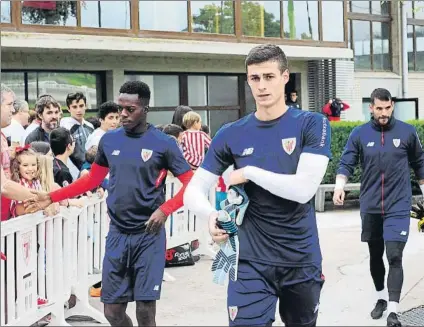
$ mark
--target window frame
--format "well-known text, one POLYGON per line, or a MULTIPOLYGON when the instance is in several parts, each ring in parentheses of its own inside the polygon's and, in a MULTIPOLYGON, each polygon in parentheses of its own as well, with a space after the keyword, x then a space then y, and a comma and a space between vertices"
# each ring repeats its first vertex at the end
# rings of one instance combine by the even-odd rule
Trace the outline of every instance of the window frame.
MULTIPOLYGON (((424 19, 417 19, 415 17, 411 18, 407 18, 407 25, 411 25, 413 28, 413 56, 413 69, 409 70, 411 72, 423 72, 423 70, 417 70, 417 62, 416 64, 417 58, 417 53, 416 44, 417 40, 416 33, 416 26, 420 26, 424 27, 424 19)), ((414 17, 415 15, 415 9, 416 1, 412 1, 412 11, 414 17)))
POLYGON ((242 8, 242 0, 234 0, 234 35, 200 33, 192 32, 191 15, 191 1, 187 0, 187 10, 188 32, 182 32, 145 30, 140 30, 139 25, 139 0, 128 0, 130 3, 130 13, 131 29, 119 29, 88 27, 81 27, 81 3, 77 0, 76 22, 76 26, 39 25, 23 24, 21 15, 22 1, 11 1, 11 23, 1 24, 2 30, 26 32, 58 33, 73 34, 102 35, 127 36, 129 37, 152 38, 184 39, 191 40, 218 41, 240 43, 271 43, 297 45, 301 46, 306 45, 324 47, 337 47, 348 48, 347 33, 347 10, 348 0, 342 0, 344 5, 344 42, 323 41, 322 12, 322 0, 318 0, 318 30, 319 40, 295 40, 284 38, 284 20, 283 1, 280 0, 280 38, 272 37, 260 37, 246 36, 242 35, 242 16, 241 12, 242 8))
POLYGON ((389 5, 388 10, 388 14, 380 15, 375 14, 371 14, 372 10, 372 5, 371 1, 367 1, 369 2, 370 13, 356 13, 351 11, 351 1, 348 1, 348 7, 347 18, 350 34, 350 45, 348 44, 352 50, 355 56, 354 41, 353 43, 354 36, 353 25, 353 21, 366 21, 370 23, 370 60, 371 68, 370 70, 364 69, 358 69, 357 70, 355 66, 355 71, 362 72, 393 72, 393 53, 391 36, 392 34, 392 12, 391 5, 389 5), (385 70, 376 70, 374 67, 374 52, 373 45, 374 41, 373 28, 373 22, 387 23, 389 26, 389 51, 390 65, 389 69, 385 70))
POLYGON ((145 75, 149 76, 154 75, 173 75, 178 76, 179 82, 179 104, 172 106, 157 106, 149 107, 149 111, 174 111, 177 106, 180 105, 190 106, 193 110, 239 110, 239 117, 242 117, 243 113, 246 111, 244 97, 245 95, 244 88, 242 92, 240 90, 241 81, 246 78, 244 74, 230 73, 220 73, 198 72, 189 73, 185 72, 165 72, 143 71, 144 72, 136 71, 125 71, 123 75, 145 75), (188 103, 188 76, 229 76, 238 78, 238 105, 226 106, 191 106, 188 103))

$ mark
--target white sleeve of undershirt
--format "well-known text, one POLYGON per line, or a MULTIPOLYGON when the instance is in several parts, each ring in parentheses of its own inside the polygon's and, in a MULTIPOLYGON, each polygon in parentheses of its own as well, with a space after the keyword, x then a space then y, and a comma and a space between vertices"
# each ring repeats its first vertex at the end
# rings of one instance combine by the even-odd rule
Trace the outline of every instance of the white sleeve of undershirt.
POLYGON ((316 193, 326 172, 329 160, 328 156, 308 153, 302 153, 300 156, 297 169, 296 174, 279 174, 267 171, 263 169, 251 166, 244 167, 244 177, 272 193, 273 194, 286 199, 304 204, 311 200, 316 193))
POLYGON ((198 216, 208 218, 212 213, 216 212, 215 206, 211 204, 208 198, 209 193, 211 188, 216 185, 219 177, 202 168, 198 168, 186 188, 184 194, 184 204, 187 209, 193 212, 198 216))

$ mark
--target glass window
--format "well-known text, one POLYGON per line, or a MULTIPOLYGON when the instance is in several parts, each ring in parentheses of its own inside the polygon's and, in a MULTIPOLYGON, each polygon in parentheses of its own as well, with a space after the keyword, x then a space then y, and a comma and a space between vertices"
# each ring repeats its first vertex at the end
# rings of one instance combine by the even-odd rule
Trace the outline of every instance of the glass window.
POLYGON ((389 13, 389 11, 390 1, 371 1, 371 13, 375 15, 388 15, 389 13))
MULTIPOLYGON (((38 84, 37 79, 37 75, 39 75, 35 72, 32 72, 27 74, 28 86, 28 97, 27 102, 29 103, 29 107, 31 108, 35 108, 35 104, 38 98, 38 96, 43 94, 45 93, 38 93, 38 89, 37 86, 38 84)), ((62 108, 63 107, 63 103, 61 103, 62 108)))
POLYGON ((422 2, 423 1, 413 1, 413 5, 414 17, 416 19, 424 19, 424 6, 422 2))
POLYGON ((142 30, 171 31, 178 32, 188 31, 187 8, 187 1, 147 1, 143 0, 139 2, 139 23, 141 31, 142 30))
POLYGON ((412 25, 408 25, 407 28, 407 41, 408 61, 408 70, 414 70, 414 46, 413 42, 414 32, 413 34, 414 26, 412 25))
POLYGON ((150 107, 159 107, 178 106, 180 101, 179 100, 179 77, 176 75, 125 75, 125 80, 138 80, 142 81, 147 84, 150 88, 151 94, 150 107))
POLYGON ((355 69, 362 70, 371 70, 371 52, 370 29, 370 21, 361 21, 353 20, 352 23, 352 31, 353 37, 354 55, 355 69))
POLYGON ((390 70, 391 66, 390 62, 391 63, 389 51, 390 26, 388 23, 372 22, 373 32, 373 70, 390 70))
POLYGON ((1 82, 5 84, 7 86, 12 89, 18 99, 24 100, 25 98, 25 77, 23 72, 1 72, 1 82))
POLYGON ((76 26, 77 1, 22 1, 22 23, 25 24, 51 25, 66 26, 76 26))
POLYGON ((67 72, 30 72, 26 73, 22 72, 2 72, 2 78, 14 91, 18 98, 24 99, 29 102, 30 108, 33 108, 39 96, 45 94, 50 94, 61 104, 62 108, 66 108, 65 100, 68 93, 75 92, 82 92, 86 96, 88 109, 96 109, 103 101, 101 86, 102 84, 101 75, 91 73, 67 72), (27 86, 28 95, 25 99, 25 78, 27 86))
POLYGON ((81 1, 81 26, 84 27, 103 28, 120 29, 131 29, 131 18, 130 1, 81 1))
POLYGON ((370 12, 370 5, 369 1, 365 1, 358 0, 354 1, 350 1, 350 11, 354 13, 362 13, 369 14, 370 12))
POLYGON ((283 1, 284 25, 284 37, 289 39, 308 40, 318 40, 319 36, 318 29, 318 1, 283 1))
POLYGON ((38 72, 36 81, 38 90, 38 96, 45 94, 50 94, 60 103, 62 107, 66 107, 66 101, 67 94, 74 92, 81 92, 87 97, 87 109, 96 109, 98 105, 97 88, 97 79, 95 74, 85 73, 49 72, 38 72))
POLYGON ((148 123, 152 124, 152 125, 169 124, 172 122, 172 118, 174 113, 174 111, 150 111, 147 116, 147 119, 148 123))
POLYGON ((418 71, 424 71, 424 26, 417 26, 419 25, 415 26, 416 44, 416 65, 415 69, 418 71))
POLYGON ((327 41, 342 42, 344 41, 344 3, 341 1, 322 1, 322 19, 323 37, 323 41, 327 41))
POLYGON ((206 76, 190 75, 189 74, 187 83, 188 85, 188 106, 207 106, 207 85, 206 80, 207 82, 206 76))
POLYGON ((190 1, 192 20, 192 32, 223 34, 234 34, 234 1, 190 1))
POLYGON ((280 18, 281 7, 280 6, 280 1, 242 1, 242 23, 243 35, 261 37, 281 37, 280 18))
POLYGON ((236 120, 239 119, 239 111, 237 110, 210 110, 209 113, 209 126, 211 134, 211 136, 214 136, 215 134, 219 129, 222 125, 236 120))
POLYGON ((238 97, 238 76, 208 76, 208 106, 233 106, 239 104, 238 97))
POLYGON ((1 1, 1 23, 11 23, 11 2, 9 1, 1 1))

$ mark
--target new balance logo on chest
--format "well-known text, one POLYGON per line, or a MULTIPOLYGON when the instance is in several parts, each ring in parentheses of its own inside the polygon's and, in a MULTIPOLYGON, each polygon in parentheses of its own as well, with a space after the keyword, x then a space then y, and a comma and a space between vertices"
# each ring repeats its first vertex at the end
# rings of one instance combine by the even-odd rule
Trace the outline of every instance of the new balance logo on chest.
POLYGON ((368 142, 367 147, 373 147, 375 143, 373 142, 368 142))
POLYGON ((247 148, 243 150, 242 156, 247 156, 253 154, 254 150, 253 146, 252 148, 247 148))

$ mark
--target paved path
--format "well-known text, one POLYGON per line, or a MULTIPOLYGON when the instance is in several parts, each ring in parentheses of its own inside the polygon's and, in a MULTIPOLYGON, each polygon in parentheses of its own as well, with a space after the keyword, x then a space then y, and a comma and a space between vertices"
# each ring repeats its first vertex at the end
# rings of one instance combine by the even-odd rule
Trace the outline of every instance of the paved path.
MULTIPOLYGON (((386 326, 385 316, 377 322, 371 319, 368 314, 376 301, 371 278, 369 274, 367 246, 360 242, 360 220, 358 211, 335 211, 317 214, 321 244, 324 259, 323 264, 326 282, 323 288, 318 326, 386 326)), ((203 257, 195 266, 189 267, 167 269, 177 280, 173 282, 167 282, 163 284, 162 298, 158 303, 157 326, 228 326, 226 306, 226 288, 218 286, 212 283, 210 270, 211 260, 203 257)), ((415 220, 411 220, 410 238, 404 253, 405 280, 400 307, 402 311, 424 304, 424 266, 423 262, 424 248, 424 234, 417 231, 415 220)), ((130 304, 127 311, 135 326, 135 304, 130 304)), ((92 322, 70 322, 75 326, 103 326, 92 322)), ((98 299, 92 299, 92 305, 102 310, 102 305, 98 299)), ((274 326, 283 326, 278 316, 274 326)))

